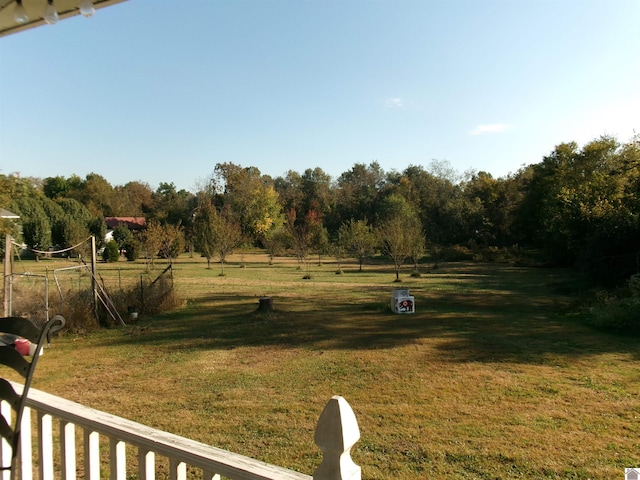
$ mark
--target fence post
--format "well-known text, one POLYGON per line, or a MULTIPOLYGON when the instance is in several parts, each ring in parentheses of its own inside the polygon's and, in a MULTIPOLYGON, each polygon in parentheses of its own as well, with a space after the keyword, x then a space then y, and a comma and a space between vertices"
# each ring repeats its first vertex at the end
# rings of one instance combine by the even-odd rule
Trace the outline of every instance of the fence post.
POLYGON ((100 325, 100 321, 98 309, 99 304, 98 301, 98 291, 96 277, 97 279, 96 254, 97 256, 96 247, 96 241, 95 236, 92 235, 90 238, 91 252, 91 287, 92 291, 93 305, 94 315, 99 327, 100 325))
POLYGON ((320 465, 313 475, 313 480, 361 480, 361 467, 355 464, 350 457, 350 450, 360 438, 360 433, 355 414, 346 400, 340 396, 334 396, 326 405, 318 420, 314 440, 323 453, 323 459, 320 465))
POLYGON ((143 280, 143 276, 141 273, 140 278, 140 312, 143 313, 144 313, 145 310, 144 305, 144 293, 143 280))
POLYGON ((4 269, 3 286, 3 316, 6 317, 10 315, 9 301, 9 294, 10 290, 9 285, 9 278, 12 273, 12 259, 11 250, 12 246, 11 241, 11 237, 8 233, 5 236, 5 244, 4 261, 3 265, 4 269))

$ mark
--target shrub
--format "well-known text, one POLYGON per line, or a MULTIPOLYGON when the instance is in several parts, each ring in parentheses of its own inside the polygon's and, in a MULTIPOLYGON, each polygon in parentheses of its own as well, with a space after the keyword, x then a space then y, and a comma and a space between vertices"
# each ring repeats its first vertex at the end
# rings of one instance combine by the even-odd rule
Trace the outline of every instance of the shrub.
POLYGON ((519 260, 518 249, 516 248, 508 248, 493 246, 488 246, 477 250, 474 256, 474 260, 482 262, 495 263, 514 263, 519 260))
POLYGON ((461 261, 468 261, 473 259, 473 253, 468 247, 457 245, 442 248, 439 252, 439 259, 446 261, 452 262, 461 261))
POLYGON ((596 328, 613 332, 636 335, 640 335, 640 275, 637 274, 630 277, 627 283, 628 289, 625 296, 617 296, 607 291, 600 291, 594 297, 595 299, 585 315, 587 323, 596 328))
POLYGON ((613 332, 636 335, 640 334, 640 298, 629 297, 621 299, 611 299, 606 302, 598 304, 590 308, 586 315, 587 323, 596 328, 613 332))
POLYGON ((628 287, 630 291, 632 297, 639 298, 640 298, 640 274, 634 274, 636 275, 632 275, 628 281, 628 287))
POLYGON ((108 241, 106 244, 102 255, 105 262, 118 262, 120 254, 117 242, 113 240, 108 241))
POLYGON ((125 255, 128 261, 134 261, 138 259, 140 255, 140 251, 141 247, 140 242, 134 238, 130 238, 125 244, 124 249, 125 247, 125 255))
POLYGON ((97 329, 99 325, 97 323, 93 309, 93 295, 91 289, 73 290, 63 290, 59 296, 57 292, 50 292, 49 304, 55 306, 54 311, 62 315, 66 321, 64 332, 83 333, 97 329))

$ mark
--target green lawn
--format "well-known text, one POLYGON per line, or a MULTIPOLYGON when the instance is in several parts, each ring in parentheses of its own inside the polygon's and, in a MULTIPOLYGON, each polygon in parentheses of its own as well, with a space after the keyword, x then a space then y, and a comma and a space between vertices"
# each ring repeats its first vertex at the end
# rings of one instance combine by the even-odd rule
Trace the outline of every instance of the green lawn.
MULTIPOLYGON (((321 459, 312 438, 319 413, 332 395, 343 395, 356 413, 362 437, 351 454, 366 479, 476 478, 481 479, 541 478, 600 479, 623 478, 625 467, 640 466, 638 423, 640 415, 640 376, 638 339, 603 334, 583 326, 571 316, 570 272, 489 264, 448 263, 415 279, 405 267, 400 284, 394 282, 393 268, 383 264, 365 265, 361 274, 354 263, 341 265, 345 273, 338 276, 336 263, 309 263, 310 280, 302 280, 308 268, 297 269, 295 261, 281 258, 269 266, 266 257, 255 252, 233 257, 221 277, 218 264, 208 271, 204 259, 183 257, 174 266, 175 285, 186 303, 180 309, 153 317, 142 317, 131 327, 60 336, 42 358, 34 387, 143 423, 249 456, 311 474, 321 459), (408 288, 416 300, 416 314, 396 315, 388 309, 393 288, 408 288), (275 306, 274 314, 257 314, 258 298, 271 295, 275 306)), ((122 263, 97 265, 111 291, 146 274, 142 263, 122 263)), ((36 271, 60 262, 49 261, 15 267, 36 271)))

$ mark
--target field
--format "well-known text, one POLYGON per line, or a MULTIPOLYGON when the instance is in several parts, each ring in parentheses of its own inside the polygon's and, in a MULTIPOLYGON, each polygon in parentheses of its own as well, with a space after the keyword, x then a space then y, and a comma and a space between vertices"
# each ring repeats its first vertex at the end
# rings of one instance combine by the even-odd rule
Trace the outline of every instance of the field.
MULTIPOLYGON (((533 478, 602 479, 623 478, 625 467, 640 466, 640 375, 638 339, 605 334, 582 325, 571 313, 576 293, 569 271, 490 264, 446 263, 431 271, 425 264, 421 277, 411 277, 406 266, 398 285, 391 267, 382 264, 366 265, 361 273, 354 263, 343 264, 341 276, 335 263, 314 261, 299 270, 294 260, 277 258, 272 266, 259 251, 233 256, 222 277, 218 264, 209 270, 204 259, 183 257, 174 264, 174 281, 186 304, 177 310, 151 317, 143 315, 130 326, 58 337, 42 358, 34 384, 36 388, 167 431, 309 474, 319 465, 320 453, 312 441, 317 416, 332 395, 343 395, 355 411, 362 435, 352 452, 353 460, 362 467, 363 479, 410 479, 441 478, 490 479, 533 478), (400 315, 389 311, 392 289, 407 288, 416 299, 416 314, 400 315), (258 298, 272 296, 275 312, 257 313, 258 298)), ((97 265, 111 291, 146 274, 144 264, 123 262, 97 265)), ((16 265, 16 270, 43 271, 65 263, 51 260, 16 265)), ((155 266, 158 273, 167 265, 155 266)))

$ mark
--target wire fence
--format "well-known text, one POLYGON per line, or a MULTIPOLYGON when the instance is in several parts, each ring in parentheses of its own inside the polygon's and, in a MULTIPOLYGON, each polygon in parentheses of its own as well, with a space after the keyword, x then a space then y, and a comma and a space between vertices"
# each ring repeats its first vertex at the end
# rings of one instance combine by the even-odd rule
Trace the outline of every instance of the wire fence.
MULTIPOLYGON (((180 303, 173 287, 173 270, 171 262, 161 273, 149 270, 148 265, 137 268, 103 265, 97 268, 94 238, 89 237, 77 245, 56 252, 32 250, 35 254, 45 256, 65 254, 90 242, 93 259, 89 265, 79 253, 77 263, 52 270, 46 269, 44 274, 35 274, 30 272, 14 273, 12 261, 11 271, 4 276, 9 285, 5 290, 5 312, 9 315, 27 317, 38 323, 44 323, 54 314, 61 314, 66 318, 68 329, 84 329, 117 324, 126 327, 126 321, 135 321, 140 314, 153 314, 172 308, 180 303)), ((7 237, 7 249, 22 247, 7 237)))
POLYGON ((10 275, 9 302, 9 311, 10 315, 27 317, 38 323, 42 323, 55 314, 62 314, 67 319, 69 328, 85 329, 100 326, 119 325, 123 326, 130 322, 136 321, 139 315, 152 315, 176 305, 176 298, 173 289, 173 269, 171 264, 162 271, 150 271, 143 265, 138 269, 113 267, 104 265, 99 266, 94 277, 90 266, 83 263, 79 264, 46 271, 44 274, 16 273, 10 275))

